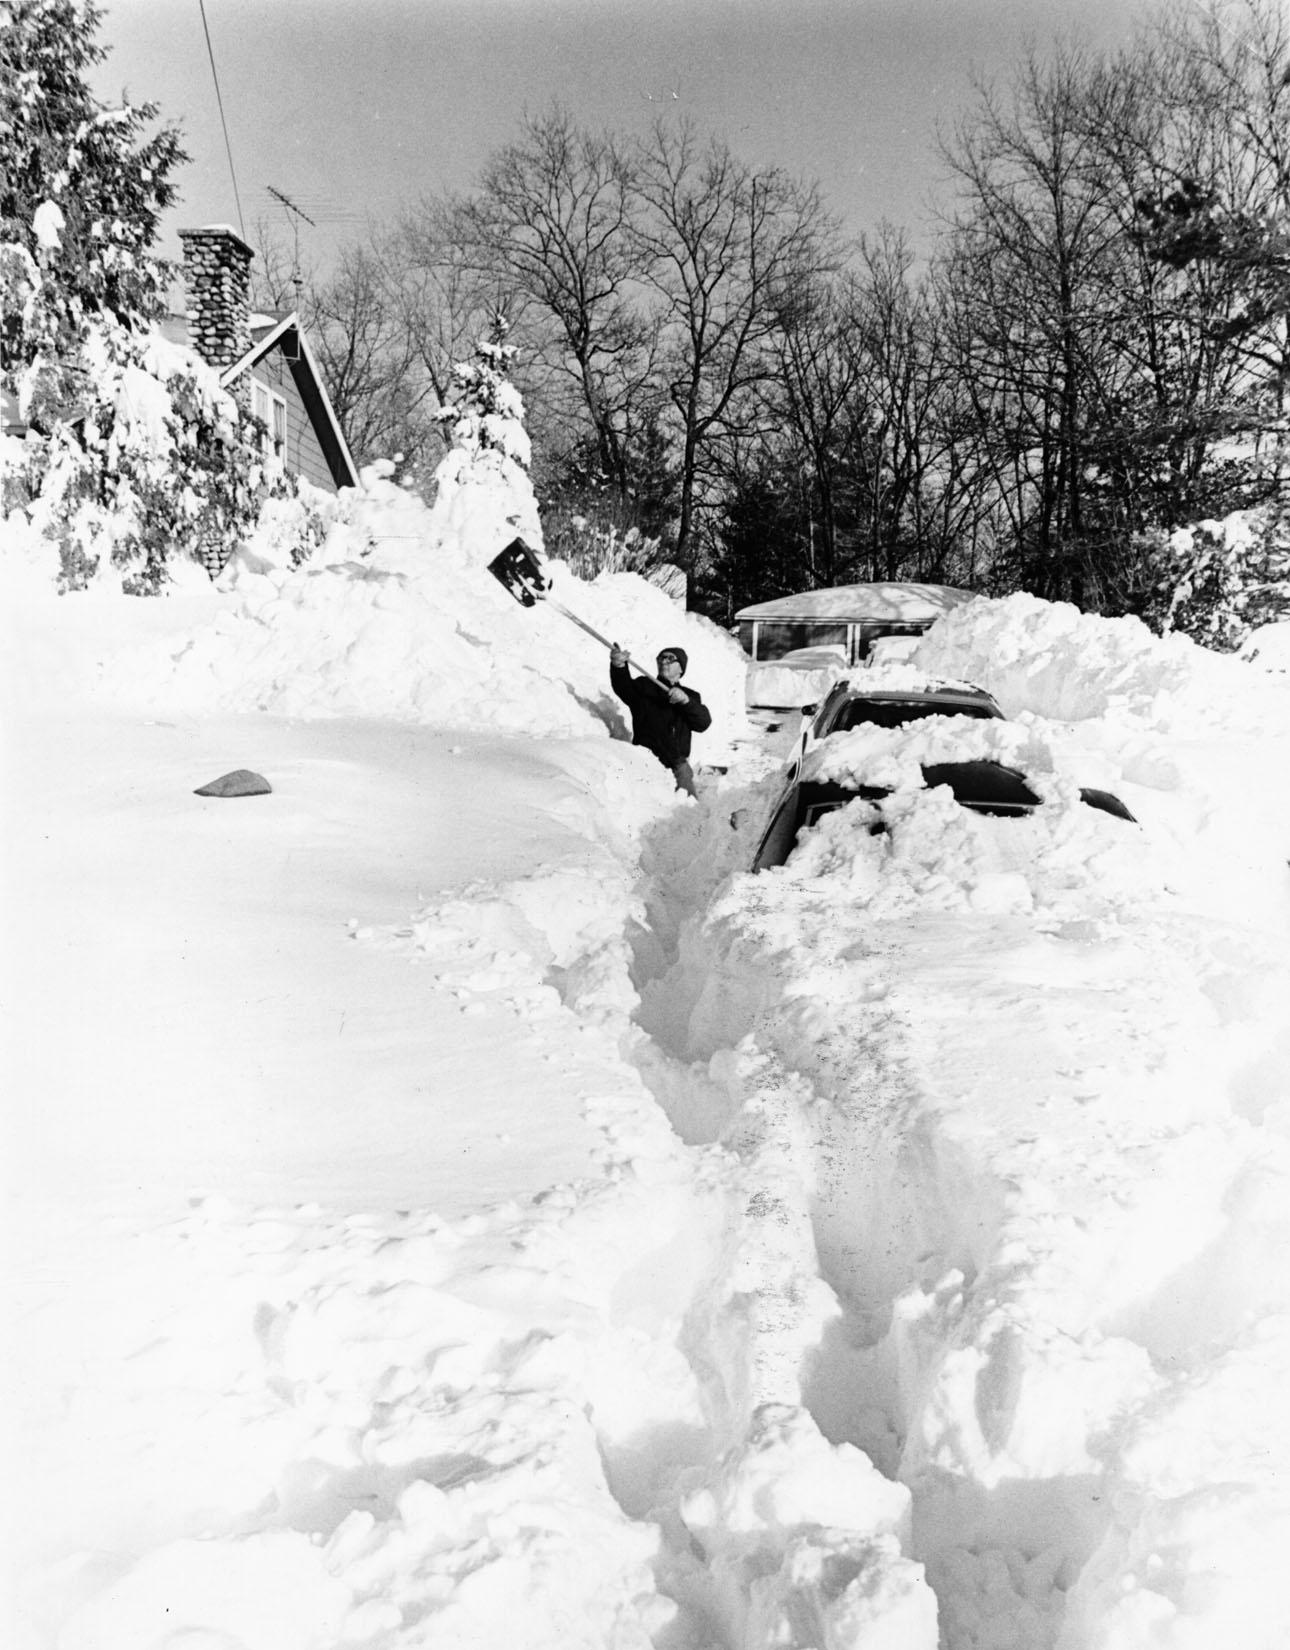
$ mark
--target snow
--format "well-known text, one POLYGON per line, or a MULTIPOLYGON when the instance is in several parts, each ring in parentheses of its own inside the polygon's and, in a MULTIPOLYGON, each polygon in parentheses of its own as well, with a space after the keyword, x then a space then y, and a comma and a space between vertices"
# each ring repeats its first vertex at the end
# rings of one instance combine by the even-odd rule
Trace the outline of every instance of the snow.
POLYGON ((938 585, 903 582, 879 582, 823 588, 744 607, 736 616, 740 619, 774 620, 829 619, 912 621, 937 618, 971 599, 971 592, 938 585))
POLYGON ((770 720, 791 721, 803 706, 821 703, 835 682, 848 672, 843 651, 814 648, 795 652, 776 662, 750 662, 747 671, 745 694, 750 713, 761 712, 770 720))
POLYGON ((61 599, 20 516, 7 522, 5 891, 11 1383, 7 1552, 15 1650, 809 1650, 1176 1650, 1283 1643, 1290 1442, 1288 1055, 1290 677, 1028 597, 967 603, 937 622, 904 670, 986 687, 1010 718, 839 735, 815 760, 897 786, 878 837, 861 803, 827 816, 780 870, 744 871, 776 792, 780 752, 743 717, 745 658, 728 635, 629 573, 585 583, 553 564, 554 597, 642 659, 680 643, 715 722, 696 742, 697 802, 627 740, 601 647, 549 607, 521 608, 485 570, 506 537, 535 531, 513 459, 489 446, 449 473, 432 512, 378 473, 325 511, 322 549, 293 569, 281 520, 212 587, 193 574, 153 602, 99 587, 61 599), (921 762, 979 754, 1021 766, 1043 800, 1029 819, 976 817, 921 782, 921 762), (270 779, 269 796, 202 799, 197 787, 242 765, 270 779), (1122 795, 1136 824, 1084 806, 1085 784, 1122 795))
POLYGON ((1277 621, 1257 627, 1249 634, 1239 651, 1239 655, 1243 660, 1260 665, 1263 669, 1285 671, 1290 669, 1290 621, 1277 621))
POLYGON ((45 249, 56 249, 60 244, 65 222, 64 216, 57 203, 50 199, 42 202, 33 215, 32 226, 38 245, 45 249))

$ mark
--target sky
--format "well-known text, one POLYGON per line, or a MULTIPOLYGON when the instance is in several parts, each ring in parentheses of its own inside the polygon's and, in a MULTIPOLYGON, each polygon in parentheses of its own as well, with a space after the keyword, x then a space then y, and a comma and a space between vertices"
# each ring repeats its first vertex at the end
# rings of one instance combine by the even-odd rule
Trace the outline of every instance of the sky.
POLYGON ((199 0, 109 0, 99 41, 111 50, 95 81, 101 96, 155 101, 184 131, 192 162, 179 177, 183 200, 166 225, 162 253, 178 255, 177 228, 212 222, 243 223, 251 239, 261 217, 300 234, 302 261, 324 264, 338 241, 361 236, 369 217, 385 223, 423 195, 469 187, 489 154, 518 134, 521 119, 560 102, 592 129, 643 130, 655 117, 685 117, 724 136, 741 157, 815 181, 851 234, 874 229, 883 218, 924 237, 938 164, 935 142, 971 98, 971 74, 1004 75, 1031 43, 1043 55, 1060 35, 1110 50, 1128 38, 1135 8, 1115 0, 812 0, 314 0, 205 0, 205 13, 232 154, 230 170, 199 0), (314 223, 292 219, 269 189, 286 194, 314 223))

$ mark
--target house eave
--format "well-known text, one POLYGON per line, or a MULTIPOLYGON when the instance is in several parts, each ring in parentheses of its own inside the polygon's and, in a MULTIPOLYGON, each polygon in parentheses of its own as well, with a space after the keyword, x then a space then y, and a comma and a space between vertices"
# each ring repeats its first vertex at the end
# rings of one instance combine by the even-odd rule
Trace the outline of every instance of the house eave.
POLYGON ((327 392, 318 363, 296 312, 291 312, 257 340, 240 359, 220 374, 220 387, 227 388, 294 332, 300 359, 288 361, 296 386, 319 431, 324 453, 336 485, 361 488, 358 471, 327 392))

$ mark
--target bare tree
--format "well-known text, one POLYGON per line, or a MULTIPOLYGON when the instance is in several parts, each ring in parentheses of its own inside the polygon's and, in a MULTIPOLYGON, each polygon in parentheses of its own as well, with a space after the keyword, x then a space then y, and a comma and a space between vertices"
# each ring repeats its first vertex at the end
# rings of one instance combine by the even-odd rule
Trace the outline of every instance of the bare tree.
POLYGON ((1162 282, 1215 296, 1208 327, 1223 366, 1216 399, 1229 427, 1272 438, 1279 471, 1286 464, 1287 398, 1290 394, 1290 13, 1272 0, 1242 0, 1164 13, 1155 56, 1160 68, 1158 101, 1168 112, 1169 136, 1182 132, 1185 142, 1161 143, 1142 170, 1146 178, 1136 197, 1141 241, 1162 282))
POLYGON ((1047 65, 1030 56, 1021 66, 1008 97, 979 84, 977 106, 961 123, 945 155, 961 189, 944 286, 953 303, 958 368, 975 412, 979 439, 989 454, 995 482, 1009 514, 1022 580, 1042 595, 1080 597, 1083 565, 1075 551, 1088 527, 1091 403, 1090 364, 1104 348, 1102 299, 1118 266, 1121 226, 1096 162, 1096 148, 1085 117, 1086 89, 1093 65, 1084 53, 1063 45, 1047 65))
POLYGON ((262 215, 254 224, 253 239, 257 255, 251 266, 252 301, 265 312, 282 314, 296 312, 308 329, 313 324, 312 297, 320 278, 313 262, 301 263, 298 248, 289 248, 277 227, 262 215))
POLYGON ((460 227, 479 275, 504 279, 528 307, 530 344, 549 371, 547 389, 572 397, 571 419, 589 424, 598 471, 623 499, 630 495, 638 441, 657 405, 655 357, 658 329, 637 279, 633 221, 639 204, 632 161, 617 137, 586 132, 558 107, 539 119, 526 119, 520 138, 502 149, 485 166, 476 192, 464 208, 460 227))
POLYGON ((861 238, 852 268, 803 295, 783 327, 776 373, 762 391, 768 422, 781 436, 767 454, 768 467, 795 468, 810 481, 800 492, 804 512, 805 562, 812 583, 831 584, 849 578, 969 577, 988 516, 976 448, 945 368, 935 296, 913 279, 913 257, 903 233, 885 224, 873 239, 861 238))
POLYGON ((839 535, 846 527, 847 433, 852 423, 859 382, 859 365, 851 334, 853 305, 848 284, 841 279, 825 278, 802 290, 772 344, 776 359, 775 371, 759 389, 767 426, 791 438, 797 453, 796 467, 809 483, 803 490, 807 568, 812 585, 829 586, 839 581, 840 557, 839 535))
MULTIPOLYGON (((445 405, 455 363, 469 359, 499 313, 505 315, 523 360, 527 353, 523 329, 524 304, 504 279, 482 269, 474 242, 469 203, 451 196, 425 198, 405 212, 389 244, 388 264, 392 289, 415 356, 417 376, 427 385, 435 408, 445 405)), ((448 441, 442 425, 438 425, 436 452, 441 457, 448 441)))
POLYGON ((263 220, 256 227, 259 258, 255 266, 254 300, 275 313, 297 312, 315 350, 328 394, 358 464, 399 455, 399 468, 404 478, 416 477, 436 451, 439 436, 432 416, 438 401, 436 383, 424 372, 416 315, 410 310, 402 242, 397 235, 374 235, 369 242, 343 246, 330 273, 321 277, 312 265, 303 265, 263 220))
POLYGON ((858 550, 869 577, 935 579, 968 576, 983 519, 981 470, 976 443, 968 435, 953 375, 947 372, 938 293, 912 278, 913 258, 903 233, 885 225, 874 239, 862 239, 859 251, 860 268, 853 280, 849 341, 857 369, 849 438, 857 495, 858 550))
POLYGON ((692 557, 692 537, 705 474, 719 444, 756 411, 749 392, 776 371, 776 343, 798 298, 835 259, 834 228, 814 189, 801 186, 779 171, 747 168, 719 139, 702 140, 688 123, 674 128, 659 122, 638 153, 638 190, 645 208, 632 233, 640 274, 660 300, 664 329, 661 363, 668 399, 679 426, 677 557, 683 564, 692 557))
POLYGON ((1006 96, 984 87, 947 154, 962 194, 943 263, 958 375, 968 396, 1011 544, 1015 576, 1035 590, 1122 610, 1139 605, 1131 541, 1140 532, 1256 501, 1268 484, 1246 458, 1269 427, 1268 396, 1283 398, 1271 421, 1284 420, 1287 353, 1286 211, 1288 134, 1287 19, 1270 0, 1242 0, 1234 6, 1179 6, 1150 22, 1130 48, 1108 62, 1063 46, 1050 63, 1025 62, 1006 96))

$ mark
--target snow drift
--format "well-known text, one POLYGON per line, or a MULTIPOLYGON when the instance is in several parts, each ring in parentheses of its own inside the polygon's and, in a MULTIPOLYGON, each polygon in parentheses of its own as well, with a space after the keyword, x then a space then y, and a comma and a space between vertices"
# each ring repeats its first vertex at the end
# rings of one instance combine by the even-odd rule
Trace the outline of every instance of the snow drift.
MULTIPOLYGON (((1280 1646, 1289 1441, 1277 1421, 1287 1374, 1286 794, 1287 686, 1279 674, 1025 597, 960 606, 922 639, 916 665, 990 688, 1011 720, 845 736, 830 761, 896 782, 886 834, 870 836, 856 807, 825 819, 781 871, 744 871, 776 785, 774 753, 743 722, 743 658, 728 636, 629 574, 584 583, 555 567, 556 595, 643 658, 679 642, 714 718, 697 806, 623 736, 602 650, 549 609, 521 610, 483 565, 516 511, 490 480, 437 515, 379 475, 335 506, 318 553, 292 567, 284 535, 250 546, 216 590, 186 585, 158 604, 90 592, 78 608, 22 593, 18 708, 46 752, 81 751, 59 779, 59 856, 9 897, 43 952, 58 952, 41 911, 87 909, 126 973, 129 906, 147 877, 185 891, 148 907, 179 935, 195 900, 208 928, 230 889, 190 856, 196 808, 278 807, 276 847, 307 846, 311 892, 353 957, 416 974, 437 1038, 432 1064, 455 1147, 484 1131, 518 1130, 536 1194, 451 1218, 405 1195, 358 1209, 257 1200, 254 1153, 236 1197, 175 1184, 179 1208, 79 1206, 62 1235, 32 1218, 26 1237, 83 1268, 32 1267, 23 1325, 40 1458, 23 1490, 27 1650, 336 1650, 785 1647, 843 1650, 1121 1650, 1280 1646), (106 770, 121 729, 296 728, 323 718, 388 756, 390 728, 434 730, 413 782, 441 841, 477 829, 446 871, 409 881, 400 920, 330 907, 322 843, 337 823, 308 816, 299 783, 250 804, 119 790, 106 770), (1026 820, 977 819, 915 781, 921 760, 994 754, 1032 775, 1043 804, 1026 820), (554 1120, 500 1092, 505 1050, 574 1099, 595 1141, 590 1174, 541 1180, 554 1120), (1122 793, 1139 823, 1100 816, 1077 800, 1088 783, 1122 793), (533 859, 519 854, 520 812, 540 835, 533 859), (469 758, 472 785, 442 777, 469 758), (466 811, 467 789, 499 804, 466 811)), ((169 1129, 177 1158, 193 1122, 159 1082, 161 1033, 112 999, 78 1019, 138 1037, 133 1073, 99 1129, 169 1129)), ((245 837, 244 871, 266 906, 236 959, 245 1000, 283 998, 264 838, 245 837)), ((335 1176, 343 1180, 394 1099, 378 1085, 329 1112, 335 1176)), ((200 1058, 205 1025, 176 968, 165 1031, 200 1058)), ((222 1115, 269 1131, 267 1096, 252 1083, 222 1115)), ((58 994, 32 1002, 30 1036, 66 1037, 58 994)), ((55 1126, 85 1100, 51 1085, 38 1099, 55 1126)), ((269 1037, 238 995, 228 1007, 243 1035, 269 1037)), ((384 852, 379 820, 361 852, 384 852)), ((330 1042, 309 1068, 324 1083, 330 1042)))

